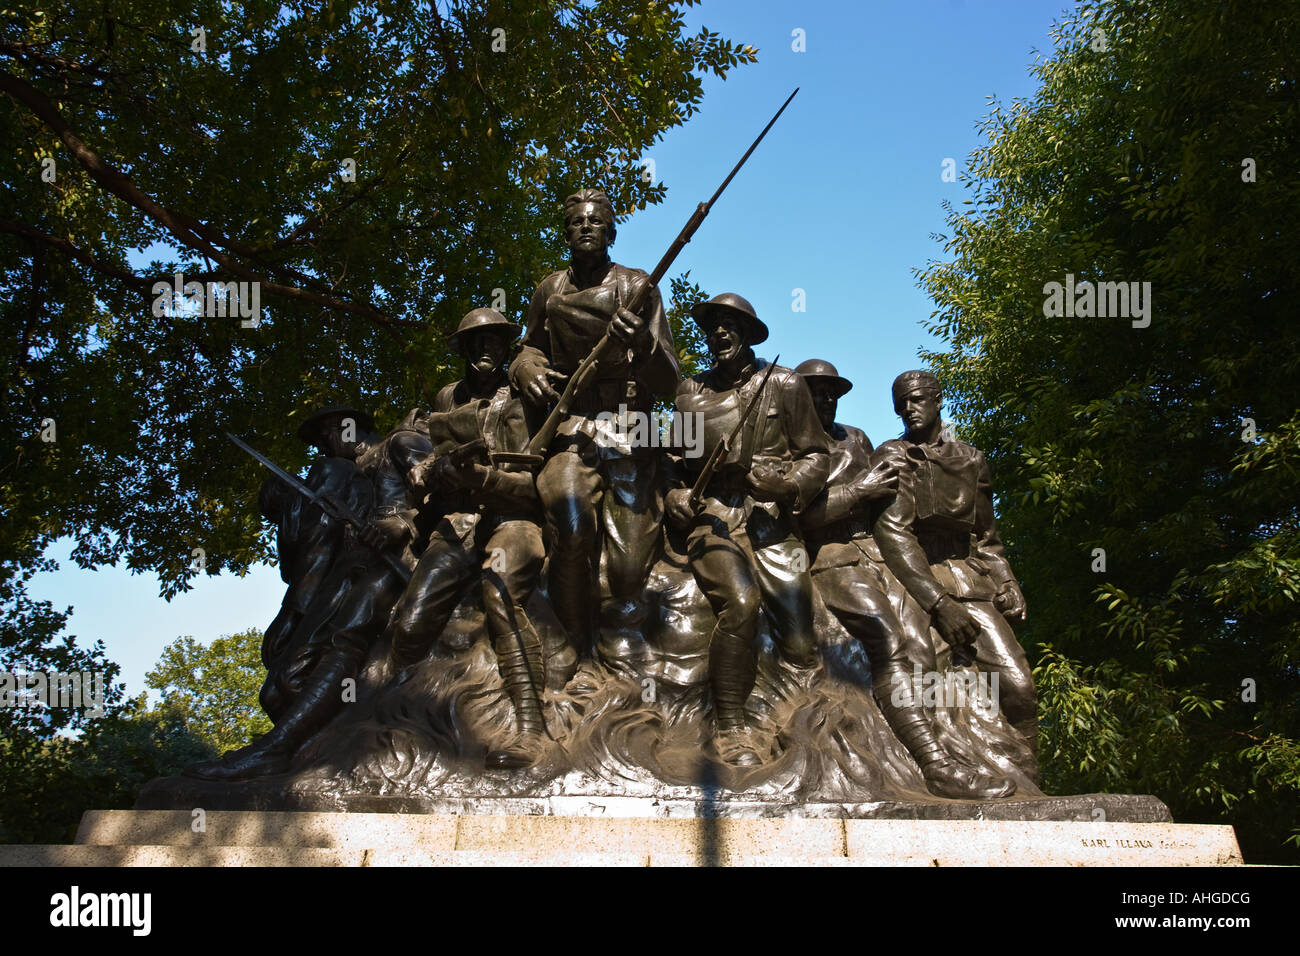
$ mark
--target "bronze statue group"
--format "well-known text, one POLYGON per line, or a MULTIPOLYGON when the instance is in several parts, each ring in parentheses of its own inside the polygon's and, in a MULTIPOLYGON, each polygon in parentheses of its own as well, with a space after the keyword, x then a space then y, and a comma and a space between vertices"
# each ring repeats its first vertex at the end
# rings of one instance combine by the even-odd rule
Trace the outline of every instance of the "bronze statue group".
POLYGON ((963 759, 946 746, 916 680, 946 664, 996 676, 1001 715, 1027 745, 1024 774, 1035 780, 1036 700, 1029 665, 1011 627, 1025 616, 1025 602, 996 533, 988 467, 980 451, 947 435, 940 417, 941 385, 928 371, 906 371, 893 382, 892 399, 906 434, 875 449, 863 431, 835 421, 838 399, 853 386, 830 362, 814 359, 786 369, 754 356, 769 330, 746 299, 728 292, 692 308, 713 364, 684 380, 660 295, 647 273, 609 260, 616 229, 610 201, 600 190, 581 190, 563 203, 570 266, 543 279, 531 300, 524 329, 486 307, 466 314, 450 341, 466 363, 463 379, 439 391, 428 414, 415 410, 382 437, 365 411, 345 406, 322 409, 300 426, 299 437, 321 450, 304 482, 314 498, 273 477, 261 490, 261 511, 276 524, 286 597, 265 636, 263 704, 275 729, 247 747, 187 770, 191 776, 234 781, 285 773, 304 744, 340 713, 366 657, 381 645, 397 681, 431 655, 451 653, 439 641, 461 602, 477 600, 515 721, 514 734, 485 753, 486 770, 516 770, 536 765, 548 748, 547 692, 564 687, 583 663, 635 672, 630 646, 648 637, 646 582, 669 540, 687 564, 712 619, 705 655, 711 717, 710 759, 731 768, 758 768, 771 758, 767 738, 755 732, 746 705, 755 686, 761 621, 792 686, 810 687, 824 676, 813 607, 816 600, 866 652, 875 704, 935 796, 966 799, 1005 797, 1017 789, 1007 776, 963 759), (704 455, 662 444, 658 433, 610 431, 609 419, 655 421, 656 402, 674 402, 676 415, 698 423, 704 455), (542 587, 564 639, 548 647, 533 619, 542 587), (581 369, 582 388, 561 392, 581 369))

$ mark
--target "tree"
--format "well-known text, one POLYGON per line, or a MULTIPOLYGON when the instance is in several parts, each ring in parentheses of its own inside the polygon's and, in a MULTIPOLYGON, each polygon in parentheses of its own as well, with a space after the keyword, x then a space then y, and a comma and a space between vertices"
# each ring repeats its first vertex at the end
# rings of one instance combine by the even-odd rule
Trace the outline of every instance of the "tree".
POLYGON ((238 572, 271 554, 252 503, 262 476, 222 435, 241 432, 286 465, 307 460, 294 425, 321 404, 353 400, 390 423, 456 375, 445 337, 469 308, 489 304, 520 313, 535 283, 565 257, 556 227, 560 198, 579 185, 603 185, 622 217, 664 197, 665 186, 644 181, 640 156, 664 131, 689 119, 703 99, 701 77, 756 60, 755 50, 705 30, 686 36, 682 11, 693 0, 554 0, 550 2, 365 0, 130 2, 111 9, 57 0, 8 11, 0 22, 0 171, 9 201, 0 222, 0 310, 6 401, 0 424, 6 448, 0 494, 8 519, 0 533, 0 561, 29 565, 60 535, 78 538, 74 559, 86 567, 115 561, 158 572, 170 597, 196 573, 238 572), (229 301, 206 285, 186 302, 173 303, 166 287, 177 274, 199 283, 247 283, 229 301), (261 324, 225 312, 251 308, 256 289, 261 324))
MULTIPOLYGON (((131 0, 107 7, 55 0, 7 8, 0 20, 0 172, 7 202, 0 216, 0 367, 6 400, 0 408, 0 658, 52 670, 84 651, 55 643, 63 619, 27 600, 23 586, 56 538, 75 537, 73 559, 85 568, 118 561, 159 574, 165 598, 185 589, 194 574, 241 571, 273 554, 254 505, 262 471, 226 441, 223 431, 239 432, 287 466, 305 463, 310 453, 293 437, 298 421, 324 403, 355 402, 389 425, 458 374, 445 338, 469 308, 488 304, 519 314, 536 283, 566 255, 556 227, 561 197, 583 184, 604 186, 622 217, 664 198, 664 184, 645 181, 640 156, 657 138, 698 111, 706 71, 722 77, 757 54, 706 29, 688 37, 682 11, 695 0, 460 0, 431 4, 401 0, 199 0, 186 4, 131 0), (201 284, 179 299, 166 290, 176 281, 201 284), (40 642, 24 636, 34 614, 40 619, 40 642)), ((35 746, 60 728, 29 720, 23 729, 35 746)))
MULTIPOLYGON (((147 686, 162 695, 156 707, 148 707, 146 693, 122 703, 120 686, 102 715, 63 709, 0 709, 6 732, 0 736, 0 843, 70 842, 86 809, 123 809, 132 807, 141 787, 154 778, 177 774, 184 767, 238 747, 271 729, 271 722, 261 711, 257 694, 264 674, 260 659, 262 632, 256 628, 218 638, 205 647, 191 637, 182 637, 167 646, 146 679, 147 686), (59 727, 71 733, 51 734, 47 725, 53 720, 65 721, 59 727)), ((116 673, 116 665, 107 664, 111 675, 116 673)))
POLYGON ((666 314, 677 346, 682 377, 689 377, 707 368, 710 363, 706 341, 691 315, 691 307, 709 298, 708 294, 695 283, 689 281, 690 272, 688 271, 670 280, 670 304, 666 314))
POLYGON ((926 356, 939 373, 964 436, 990 456, 1003 529, 1032 610, 1023 639, 1037 662, 1048 784, 1060 790, 1118 789, 1157 793, 1181 820, 1232 821, 1251 859, 1294 862, 1300 814, 1300 425, 1294 383, 1300 370, 1300 335, 1293 328, 1300 268, 1300 186, 1292 172, 1300 112, 1293 52, 1300 41, 1300 15, 1289 9, 1261 19, 1244 4, 1214 0, 1129 0, 1080 7, 1053 30, 1057 49, 1033 68, 1042 85, 1032 100, 994 106, 982 125, 988 141, 970 156, 968 209, 948 211, 950 262, 930 263, 918 276, 937 304, 931 325, 950 349, 926 356), (1106 318, 1099 314, 1103 282, 1131 282, 1127 315, 1113 286, 1106 318), (1051 283, 1076 286, 1069 314, 1051 283), (1142 296, 1150 318, 1135 313, 1142 296))
POLYGON ((144 693, 102 718, 92 719, 80 737, 0 739, 0 843, 71 843, 82 815, 89 809, 131 809, 142 786, 152 779, 176 774, 187 765, 218 755, 210 744, 193 736, 183 724, 145 706, 144 693))
POLYGON ((236 634, 220 637, 205 646, 190 636, 179 638, 164 649, 158 663, 146 676, 146 686, 160 693, 162 699, 152 714, 165 722, 174 722, 218 753, 239 748, 272 729, 272 722, 261 710, 258 695, 265 673, 260 654, 263 632, 255 627, 236 634))

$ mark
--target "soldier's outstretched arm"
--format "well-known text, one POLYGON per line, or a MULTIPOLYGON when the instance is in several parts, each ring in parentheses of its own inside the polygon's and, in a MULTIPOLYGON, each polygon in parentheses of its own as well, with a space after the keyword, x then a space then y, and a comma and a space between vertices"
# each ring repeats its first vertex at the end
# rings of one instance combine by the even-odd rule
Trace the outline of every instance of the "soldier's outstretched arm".
POLYGON ((793 510, 800 514, 823 490, 829 475, 830 465, 827 436, 818 418, 808 386, 801 376, 791 373, 781 377, 781 391, 777 399, 781 410, 789 444, 794 459, 786 477, 798 488, 793 510))

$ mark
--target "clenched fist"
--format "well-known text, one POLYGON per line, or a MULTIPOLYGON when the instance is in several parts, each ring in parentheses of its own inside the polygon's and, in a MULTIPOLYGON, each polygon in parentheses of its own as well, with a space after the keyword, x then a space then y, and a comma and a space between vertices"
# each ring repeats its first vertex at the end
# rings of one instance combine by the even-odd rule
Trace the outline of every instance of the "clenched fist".
POLYGON ((768 465, 760 464, 755 466, 746 477, 746 482, 751 494, 756 500, 773 502, 784 505, 790 504, 797 498, 798 488, 793 481, 783 476, 774 468, 768 465))

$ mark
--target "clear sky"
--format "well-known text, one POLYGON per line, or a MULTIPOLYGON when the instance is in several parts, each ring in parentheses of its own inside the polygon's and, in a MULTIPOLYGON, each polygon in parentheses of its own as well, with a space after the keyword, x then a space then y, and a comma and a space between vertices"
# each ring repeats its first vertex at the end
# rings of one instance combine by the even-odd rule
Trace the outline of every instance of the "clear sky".
MULTIPOLYGON (((620 262, 650 270, 699 202, 707 198, 792 89, 802 90, 675 263, 671 276, 686 270, 710 295, 732 290, 748 298, 772 331, 759 353, 791 367, 812 356, 832 361, 856 386, 841 400, 839 420, 862 428, 877 443, 900 432, 888 398, 894 375, 919 365, 918 350, 940 345, 920 327, 934 306, 916 285, 913 270, 945 256, 935 235, 945 232, 942 200, 962 203, 965 187, 941 181, 943 160, 953 158, 960 172, 978 140, 976 127, 993 95, 1004 102, 1031 95, 1035 85, 1028 71, 1036 52, 1051 53, 1050 26, 1069 6, 1059 0, 955 0, 795 2, 772 0, 706 0, 687 14, 692 30, 701 25, 759 48, 759 62, 734 70, 725 82, 708 76, 701 111, 646 154, 669 191, 665 202, 620 224, 614 256, 620 262), (794 312, 795 290, 803 290, 807 311, 794 312), (799 29, 805 51, 794 51, 799 29)), ((272 621, 284 589, 276 568, 260 567, 245 577, 203 578, 192 591, 165 603, 153 575, 132 575, 118 567, 82 572, 68 558, 73 542, 61 540, 48 552, 63 568, 33 580, 31 595, 74 610, 68 628, 83 646, 102 638, 110 658, 120 663, 128 694, 137 694, 164 645, 185 634, 203 641, 272 621)))

